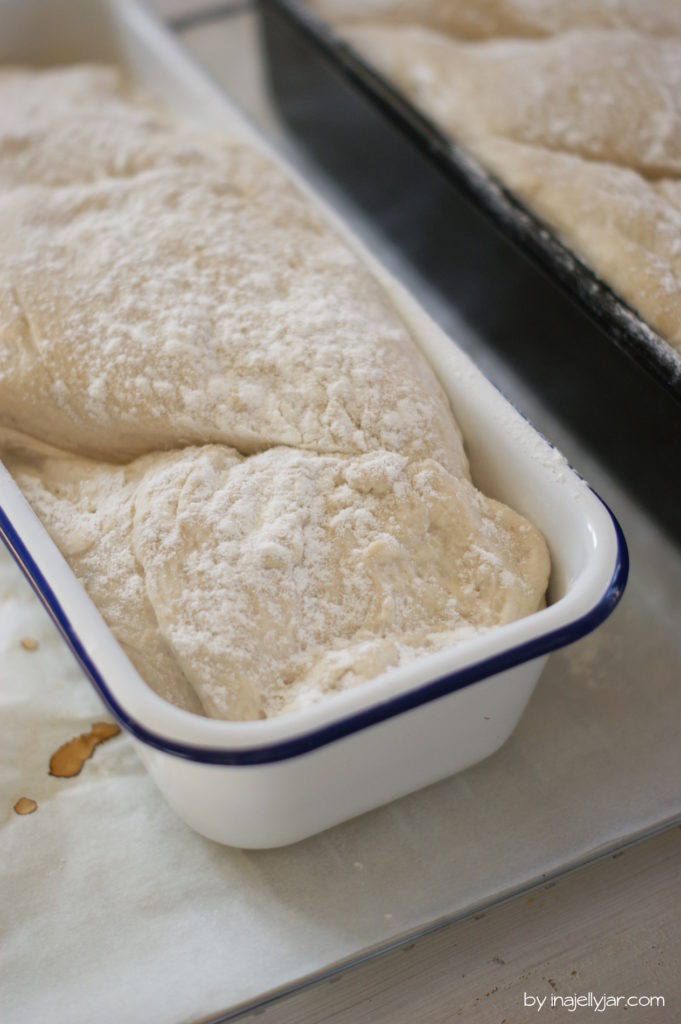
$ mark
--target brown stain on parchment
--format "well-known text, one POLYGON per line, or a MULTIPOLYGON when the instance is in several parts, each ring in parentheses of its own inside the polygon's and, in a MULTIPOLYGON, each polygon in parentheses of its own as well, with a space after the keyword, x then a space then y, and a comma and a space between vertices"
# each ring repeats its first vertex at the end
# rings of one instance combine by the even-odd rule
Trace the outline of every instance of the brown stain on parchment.
POLYGON ((37 809, 38 805, 36 801, 27 797, 22 797, 14 804, 14 811, 19 815, 26 815, 34 813, 37 809))
POLYGON ((21 640, 21 645, 25 650, 30 652, 34 651, 38 649, 39 645, 37 641, 29 637, 26 637, 21 640))
POLYGON ((52 755, 49 764, 49 775, 61 778, 70 778, 79 774, 86 760, 92 757, 94 751, 98 745, 120 734, 120 727, 112 723, 96 722, 90 731, 74 738, 63 745, 52 755))

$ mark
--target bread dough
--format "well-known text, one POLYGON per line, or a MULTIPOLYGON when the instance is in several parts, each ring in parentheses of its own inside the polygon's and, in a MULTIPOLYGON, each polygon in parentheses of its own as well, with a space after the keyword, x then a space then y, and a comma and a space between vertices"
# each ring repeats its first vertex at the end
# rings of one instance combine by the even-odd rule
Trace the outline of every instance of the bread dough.
POLYGON ((60 72, 0 74, 0 295, 0 455, 141 675, 160 696, 191 712, 246 721, 291 711, 427 653, 537 610, 544 600, 550 561, 542 535, 522 517, 479 493, 471 483, 461 437, 444 393, 385 292, 358 257, 269 159, 243 144, 189 132, 151 110, 106 69, 80 68, 60 72), (7 95, 24 102, 26 145, 10 145, 17 110, 5 121, 7 95))
POLYGON ((367 23, 393 25, 418 25, 463 39, 477 40, 498 37, 514 37, 525 38, 542 37, 577 28, 626 28, 657 36, 681 35, 681 6, 667 0, 546 0, 406 0, 306 0, 306 5, 326 20, 345 25, 367 23))
POLYGON ((648 180, 630 169, 606 163, 586 161, 567 153, 553 152, 499 139, 486 146, 485 157, 488 166, 534 209, 540 217, 552 224, 570 247, 586 256, 604 280, 611 282, 618 292, 633 303, 666 340, 681 350, 681 179, 648 180))
POLYGON ((117 459, 189 443, 222 442, 248 454, 275 445, 294 445, 315 451, 355 453, 381 447, 420 457, 433 455, 454 472, 467 471, 461 439, 442 389, 382 290, 350 249, 272 163, 250 148, 233 145, 197 164, 158 166, 135 175, 56 189, 37 186, 8 190, 0 198, 0 405, 4 422, 72 450, 117 459))
POLYGON ((679 175, 681 164, 681 40, 648 37, 629 31, 574 31, 542 40, 503 39, 477 44, 466 43, 416 27, 367 27, 351 31, 351 38, 421 104, 429 108, 449 132, 469 143, 494 136, 630 168, 650 176, 679 175))
POLYGON ((514 511, 482 495, 468 480, 456 477, 432 459, 419 460, 380 450, 356 457, 317 454, 289 448, 274 448, 246 459, 224 446, 208 445, 146 456, 121 467, 65 454, 8 431, 0 432, 0 451, 17 482, 143 676, 176 703, 186 707, 187 690, 208 716, 233 719, 270 717, 320 700, 324 695, 374 677, 388 669, 539 609, 548 581, 549 557, 540 532, 514 511))
MULTIPOLYGON (((681 245, 679 241, 679 208, 675 200, 681 178, 681 12, 672 5, 578 4, 553 4, 513 4, 469 5, 489 19, 485 42, 470 42, 454 17, 459 5, 452 6, 452 25, 433 30, 434 20, 427 14, 408 22, 401 4, 382 5, 379 23, 370 22, 372 5, 339 28, 358 49, 451 136, 461 142, 548 223, 670 343, 681 349, 681 245), (506 35, 508 10, 542 13, 547 38, 491 38, 506 35)), ((337 18, 346 9, 339 1, 337 18)))
POLYGON ((172 148, 173 123, 165 114, 134 92, 117 69, 103 66, 77 65, 70 67, 44 70, 37 74, 33 69, 7 66, 0 68, 0 188, 37 184, 56 186, 93 181, 104 176, 126 176, 153 162, 155 148, 165 145, 172 148))
MULTIPOLYGON (((176 705, 200 714, 205 713, 196 692, 185 676, 174 654, 159 630, 155 612, 146 591, 144 574, 135 557, 132 540, 135 495, 144 473, 143 459, 126 467, 90 462, 0 426, 0 457, 16 481, 139 673, 160 696, 176 705)), ((177 453, 164 453, 148 457, 157 464, 177 457, 177 453)), ((225 450, 222 457, 228 461, 230 452, 225 450)))

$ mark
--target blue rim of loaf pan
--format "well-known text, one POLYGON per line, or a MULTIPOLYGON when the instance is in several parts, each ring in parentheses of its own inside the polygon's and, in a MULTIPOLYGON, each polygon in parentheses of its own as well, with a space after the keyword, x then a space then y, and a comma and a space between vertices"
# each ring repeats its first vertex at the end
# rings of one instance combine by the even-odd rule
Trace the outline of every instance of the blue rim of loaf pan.
POLYGON ((243 766, 273 763, 298 757, 473 684, 564 647, 590 633, 608 617, 617 605, 625 589, 629 570, 628 550, 622 530, 614 514, 596 492, 591 489, 609 513, 616 536, 617 552, 613 574, 603 596, 589 611, 563 626, 417 687, 407 692, 298 735, 275 742, 242 749, 199 747, 167 738, 148 729, 127 712, 112 694, 101 671, 90 656, 60 602, 4 510, 0 506, 0 536, 50 616, 78 662, 111 714, 135 739, 159 751, 201 764, 243 766))

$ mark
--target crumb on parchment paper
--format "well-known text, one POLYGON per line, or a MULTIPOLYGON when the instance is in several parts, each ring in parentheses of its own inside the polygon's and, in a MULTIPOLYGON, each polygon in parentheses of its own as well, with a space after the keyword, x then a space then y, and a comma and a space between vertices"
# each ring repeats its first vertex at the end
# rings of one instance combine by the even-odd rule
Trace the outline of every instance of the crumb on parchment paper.
POLYGON ((14 806, 14 811, 19 815, 28 815, 33 813, 37 810, 38 806, 37 802, 30 798, 24 796, 20 798, 17 801, 14 806))

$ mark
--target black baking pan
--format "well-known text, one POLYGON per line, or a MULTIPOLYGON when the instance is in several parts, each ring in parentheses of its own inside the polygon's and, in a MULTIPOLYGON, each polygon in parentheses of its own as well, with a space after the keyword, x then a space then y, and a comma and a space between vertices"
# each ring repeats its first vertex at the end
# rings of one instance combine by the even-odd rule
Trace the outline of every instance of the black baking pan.
MULTIPOLYGON (((314 16, 297 0, 261 0, 265 17, 270 23, 273 16, 295 29, 311 48, 315 49, 393 124, 513 242, 574 300, 606 333, 615 343, 681 401, 681 356, 542 222, 475 159, 435 125, 327 25, 314 16)), ((272 67, 281 67, 280 32, 265 30, 272 67)))
POLYGON ((681 357, 521 203, 464 151, 437 129, 339 37, 295 0, 262 0, 259 6, 269 82, 273 98, 288 126, 318 165, 341 186, 345 195, 370 218, 373 226, 406 255, 423 281, 461 315, 534 388, 551 410, 569 426, 679 541, 681 533, 681 357))

